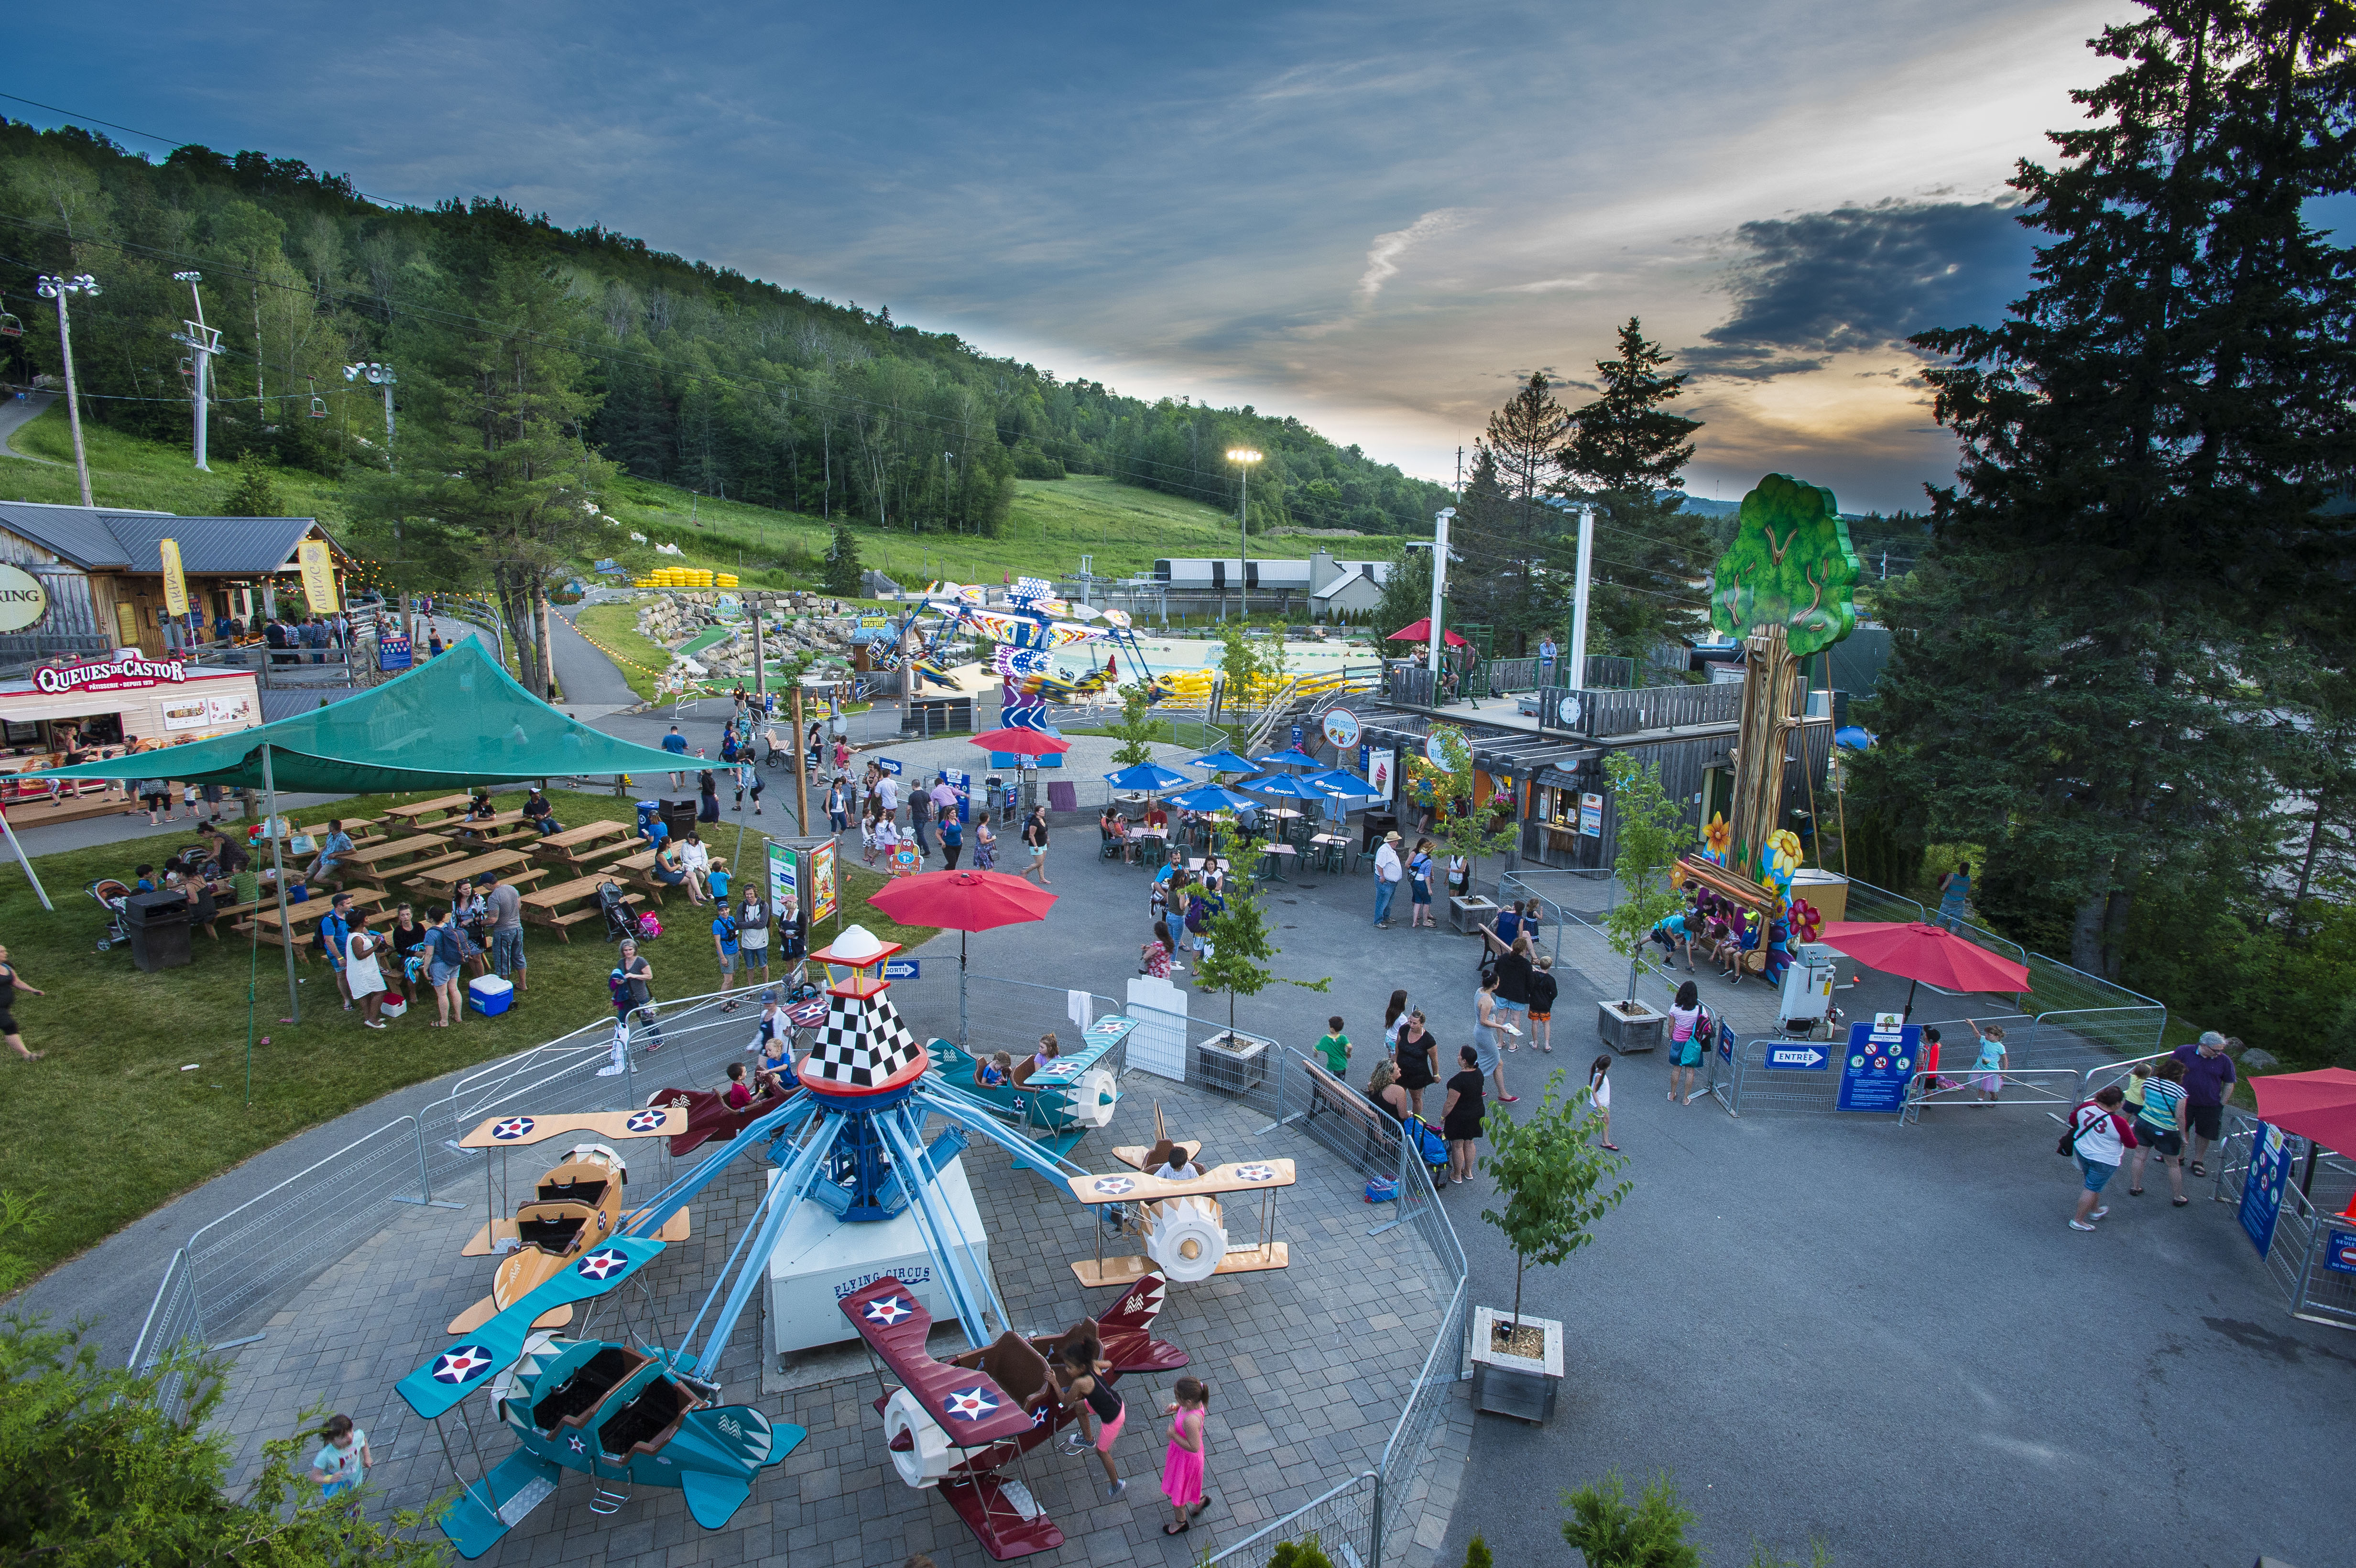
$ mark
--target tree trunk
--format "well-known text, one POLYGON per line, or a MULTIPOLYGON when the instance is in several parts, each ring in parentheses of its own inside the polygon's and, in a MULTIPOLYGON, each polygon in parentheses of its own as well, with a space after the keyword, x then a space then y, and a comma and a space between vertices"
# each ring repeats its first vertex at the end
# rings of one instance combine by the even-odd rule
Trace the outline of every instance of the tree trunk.
POLYGON ((2074 967, 2090 974, 2099 973, 2102 961, 2102 944, 2104 923, 2109 896, 2106 891, 2082 900, 2073 918, 2071 937, 2071 963, 2074 967))
POLYGON ((553 671, 552 613, 550 602, 543 584, 535 583, 533 592, 535 631, 535 642, 541 667, 541 684, 534 689, 552 702, 559 698, 559 692, 553 671))
POLYGON ((1512 1328, 1517 1332, 1518 1328, 1519 1307, 1522 1291, 1524 1260, 1521 1254, 1517 1253, 1514 1302, 1512 1311, 1512 1328))

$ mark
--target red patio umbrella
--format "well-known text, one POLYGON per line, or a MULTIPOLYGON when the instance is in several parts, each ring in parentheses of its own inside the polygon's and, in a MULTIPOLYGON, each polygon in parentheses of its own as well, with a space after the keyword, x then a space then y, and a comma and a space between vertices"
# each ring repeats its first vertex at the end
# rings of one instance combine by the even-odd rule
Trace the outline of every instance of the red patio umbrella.
MULTIPOLYGON (((1428 642, 1430 635, 1430 624, 1428 615, 1391 635, 1387 640, 1400 640, 1417 642, 1428 642)), ((1442 628, 1442 641, 1445 646, 1457 647, 1468 645, 1466 640, 1453 631, 1442 628)))
POLYGON ((890 883, 868 899, 871 905, 902 923, 929 925, 960 931, 959 1045, 964 1046, 967 1028, 966 933, 1044 919, 1058 897, 1018 876, 989 870, 962 869, 922 873, 890 883))
POLYGON ((1033 756, 1064 753, 1070 749, 1068 741, 1033 730, 1004 728, 969 736, 969 742, 999 753, 1016 753, 1033 756))
POLYGON ((2249 1080, 2260 1119, 2336 1151, 2356 1151, 2356 1072, 2337 1067, 2312 1071, 2253 1077, 2249 1080))
MULTIPOLYGON (((2027 968, 1991 953, 1943 928, 1920 922, 1905 923, 1842 922, 1826 924, 1818 940, 1870 967, 1949 990, 1971 992, 2023 993, 2030 989, 2027 968)), ((1915 986, 1911 985, 1905 1013, 1911 1017, 1915 986)))

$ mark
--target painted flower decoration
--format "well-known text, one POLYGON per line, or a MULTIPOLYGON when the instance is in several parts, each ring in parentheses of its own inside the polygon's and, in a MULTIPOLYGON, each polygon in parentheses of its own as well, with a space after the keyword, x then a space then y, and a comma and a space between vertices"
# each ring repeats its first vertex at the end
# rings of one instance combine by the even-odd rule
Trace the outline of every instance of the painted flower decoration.
POLYGON ((1819 912, 1803 898, 1794 897, 1790 903, 1789 923, 1794 939, 1804 943, 1815 941, 1822 933, 1823 922, 1819 912))
POLYGON ((1722 814, 1714 814, 1706 829, 1706 842, 1710 857, 1723 863, 1730 852, 1732 839, 1731 827, 1722 814))
POLYGON ((1802 858, 1802 847, 1795 834, 1788 829, 1780 829, 1767 836, 1766 847, 1769 864, 1777 874, 1779 881, 1788 882, 1790 872, 1797 869, 1802 858))

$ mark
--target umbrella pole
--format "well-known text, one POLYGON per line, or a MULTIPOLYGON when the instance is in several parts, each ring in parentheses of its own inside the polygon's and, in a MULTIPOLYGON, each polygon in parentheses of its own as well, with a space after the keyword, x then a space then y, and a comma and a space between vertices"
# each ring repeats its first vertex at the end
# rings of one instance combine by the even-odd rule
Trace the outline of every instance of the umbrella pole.
POLYGON ((966 1048, 968 1035, 967 976, 967 948, 968 933, 960 931, 960 964, 958 1044, 961 1050, 966 1048))
POLYGON ((265 796, 264 825, 271 845, 281 944, 284 953, 290 1008, 289 1022, 299 1024, 300 1019, 294 967, 294 954, 287 923, 287 905, 281 837, 276 831, 279 813, 275 798, 271 744, 265 741, 260 749, 265 796))
POLYGON ((1901 1021, 1910 1020, 1914 1003, 1918 982, 1911 980, 1909 994, 1901 1018, 1901 1021))

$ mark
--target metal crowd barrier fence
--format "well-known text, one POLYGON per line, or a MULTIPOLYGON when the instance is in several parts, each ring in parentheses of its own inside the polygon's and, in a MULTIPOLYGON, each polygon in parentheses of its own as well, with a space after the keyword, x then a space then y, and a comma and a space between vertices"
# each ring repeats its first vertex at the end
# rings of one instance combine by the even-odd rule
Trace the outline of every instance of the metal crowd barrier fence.
MULTIPOLYGON (((2356 1203, 2356 1164, 2304 1138, 2286 1135, 2288 1168, 2262 1260, 2268 1279, 2281 1291, 2293 1317, 2328 1326, 2356 1328, 2356 1220, 2345 1211, 2356 1203)), ((2211 1198, 2244 1210, 2254 1142, 2266 1126, 2238 1108, 2231 1108, 2214 1156, 2217 1165, 2211 1198)))
POLYGON ((1916 1125, 1925 1106, 2029 1104, 2065 1110, 2078 1104, 2079 1072, 2072 1069, 2008 1069, 1998 1073, 1985 1074, 1970 1071, 1918 1071, 1907 1085, 1901 1125, 1916 1125), (1984 1079, 1993 1075, 1999 1083, 1992 1094, 1985 1089, 1984 1079))

